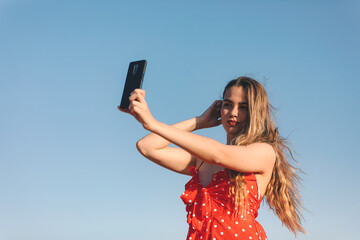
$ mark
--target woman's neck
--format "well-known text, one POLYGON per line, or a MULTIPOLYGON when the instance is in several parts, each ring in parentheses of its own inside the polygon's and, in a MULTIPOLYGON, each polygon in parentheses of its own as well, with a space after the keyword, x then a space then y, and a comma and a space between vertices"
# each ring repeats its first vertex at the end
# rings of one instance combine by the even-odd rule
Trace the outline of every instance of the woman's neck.
POLYGON ((230 145, 231 141, 233 140, 234 136, 227 134, 227 145, 230 145))

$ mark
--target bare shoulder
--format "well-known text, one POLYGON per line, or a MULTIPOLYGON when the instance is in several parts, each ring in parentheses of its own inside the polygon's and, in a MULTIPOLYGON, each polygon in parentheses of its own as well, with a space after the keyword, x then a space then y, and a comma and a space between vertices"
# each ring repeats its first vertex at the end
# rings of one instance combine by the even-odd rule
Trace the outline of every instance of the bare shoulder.
POLYGON ((243 145, 239 146, 233 145, 230 146, 233 150, 238 151, 240 151, 246 154, 255 155, 259 156, 260 157, 265 158, 269 160, 274 160, 275 162, 276 154, 274 148, 269 143, 261 142, 255 142, 257 143, 252 143, 247 145, 243 145))
POLYGON ((256 142, 258 143, 253 143, 248 145, 247 147, 250 148, 249 150, 256 153, 258 155, 271 165, 273 165, 276 159, 276 154, 274 149, 273 146, 268 143, 262 142, 256 142))
POLYGON ((271 159, 275 160, 276 156, 275 150, 274 150, 273 146, 268 143, 262 142, 256 142, 258 143, 253 143, 248 145, 247 147, 252 148, 252 150, 254 150, 258 151, 263 154, 267 156, 271 159))

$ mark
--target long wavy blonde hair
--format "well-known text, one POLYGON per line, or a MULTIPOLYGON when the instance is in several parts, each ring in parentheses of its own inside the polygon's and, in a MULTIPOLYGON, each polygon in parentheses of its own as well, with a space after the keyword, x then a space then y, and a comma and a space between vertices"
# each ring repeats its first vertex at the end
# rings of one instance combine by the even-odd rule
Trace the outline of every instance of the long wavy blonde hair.
MULTIPOLYGON (((225 88, 223 93, 223 97, 228 89, 235 86, 244 88, 248 102, 249 119, 245 126, 230 143, 233 145, 246 145, 258 142, 264 142, 270 144, 273 148, 276 154, 276 159, 271 178, 265 192, 266 200, 269 206, 276 214, 285 226, 296 235, 299 232, 306 233, 305 229, 301 225, 302 216, 301 211, 302 206, 299 191, 300 178, 298 173, 300 169, 292 166, 287 159, 291 159, 295 161, 291 151, 285 139, 280 136, 270 115, 271 106, 264 88, 260 83, 253 79, 248 77, 240 77, 229 82, 225 88)), ((246 190, 246 186, 243 173, 232 170, 228 170, 231 180, 230 192, 234 198, 236 211, 238 212, 246 207, 247 197, 246 190)))

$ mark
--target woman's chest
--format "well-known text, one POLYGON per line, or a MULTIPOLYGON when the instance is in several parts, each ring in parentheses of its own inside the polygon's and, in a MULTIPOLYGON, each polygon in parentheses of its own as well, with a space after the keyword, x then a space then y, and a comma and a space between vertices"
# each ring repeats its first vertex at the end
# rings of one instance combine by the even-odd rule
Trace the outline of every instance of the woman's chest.
POLYGON ((198 174, 199 181, 200 183, 203 187, 207 187, 213 180, 213 175, 220 171, 224 169, 225 168, 217 165, 212 165, 205 163, 200 167, 198 174))

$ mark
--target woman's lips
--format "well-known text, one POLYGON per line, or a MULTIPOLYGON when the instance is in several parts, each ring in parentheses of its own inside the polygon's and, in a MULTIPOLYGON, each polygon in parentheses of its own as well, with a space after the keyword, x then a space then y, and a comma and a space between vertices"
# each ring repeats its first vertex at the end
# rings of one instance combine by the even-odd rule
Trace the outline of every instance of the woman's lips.
POLYGON ((239 123, 237 121, 233 120, 228 120, 228 124, 231 126, 235 126, 239 123))

